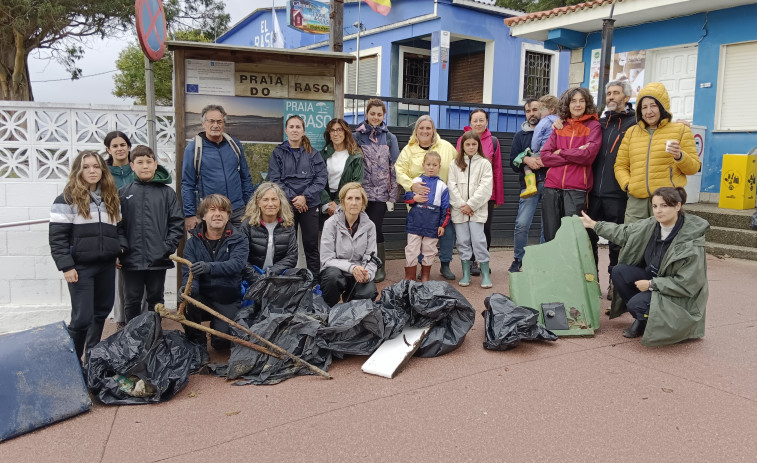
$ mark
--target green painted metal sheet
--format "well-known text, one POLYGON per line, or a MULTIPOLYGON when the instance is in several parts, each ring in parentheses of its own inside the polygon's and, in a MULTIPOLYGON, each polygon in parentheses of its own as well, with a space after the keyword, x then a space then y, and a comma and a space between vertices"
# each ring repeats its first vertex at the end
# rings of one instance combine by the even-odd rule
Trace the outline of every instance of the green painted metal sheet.
POLYGON ((544 324, 544 315, 541 309, 541 303, 562 302, 566 308, 569 330, 552 330, 557 336, 580 336, 593 335, 599 328, 600 297, 601 293, 597 279, 597 272, 588 235, 580 220, 577 216, 562 218, 561 225, 554 240, 545 244, 527 246, 522 267, 522 272, 510 273, 509 278, 510 298, 519 305, 536 309, 540 312, 539 322, 544 324))

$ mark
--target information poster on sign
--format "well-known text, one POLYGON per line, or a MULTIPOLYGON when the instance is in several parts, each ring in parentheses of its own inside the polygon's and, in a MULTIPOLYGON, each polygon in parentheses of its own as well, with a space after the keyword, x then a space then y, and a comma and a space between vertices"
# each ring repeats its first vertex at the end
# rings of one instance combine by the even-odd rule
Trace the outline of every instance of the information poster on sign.
MULTIPOLYGON (((321 151, 325 145, 325 140, 323 136, 326 126, 333 118, 334 112, 334 101, 296 100, 284 100, 284 122, 292 115, 298 115, 302 117, 305 122, 305 134, 309 139, 313 147, 321 151)), ((286 133, 283 138, 286 139, 286 133)))
POLYGON ((235 95, 234 68, 234 62, 217 61, 207 60, 188 59, 185 61, 186 77, 186 94, 193 94, 216 95, 235 95))

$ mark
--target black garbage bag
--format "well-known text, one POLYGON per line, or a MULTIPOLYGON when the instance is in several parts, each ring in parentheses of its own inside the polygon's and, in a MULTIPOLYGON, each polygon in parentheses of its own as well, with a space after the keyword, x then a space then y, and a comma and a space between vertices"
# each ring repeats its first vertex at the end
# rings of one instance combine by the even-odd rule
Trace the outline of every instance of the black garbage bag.
POLYGON ((475 311, 465 298, 446 282, 434 281, 422 283, 404 280, 382 290, 381 299, 370 306, 370 301, 352 301, 332 307, 328 327, 321 330, 333 354, 338 357, 349 354, 358 355, 371 355, 384 340, 395 337, 407 326, 419 327, 433 325, 423 340, 415 355, 423 357, 434 357, 450 352, 459 346, 474 323, 475 311), (376 309, 380 310, 382 327, 376 309))
POLYGON ((368 299, 362 299, 336 305, 330 309, 327 326, 321 328, 319 332, 327 343, 330 350, 335 357, 342 358, 346 355, 370 355, 386 338, 386 318, 381 306, 368 299))
POLYGON ((489 350, 507 350, 517 347, 521 340, 541 340, 556 341, 558 337, 538 323, 538 311, 531 308, 518 306, 506 296, 497 292, 484 299, 486 310, 482 312, 485 322, 485 340, 482 346, 489 350))
MULTIPOLYGON (((319 332, 328 319, 328 307, 320 296, 314 295, 312 291, 313 278, 311 273, 304 269, 289 270, 285 275, 267 275, 256 280, 245 294, 245 299, 254 300, 254 304, 246 307, 237 314, 235 321, 254 333, 323 370, 327 370, 333 357, 319 332)), ((231 350, 228 365, 216 365, 209 367, 214 374, 232 379, 242 379, 234 385, 259 384, 275 384, 297 375, 314 374, 307 367, 297 364, 289 358, 279 359, 234 343, 231 350)), ((232 327, 236 336, 266 347, 242 331, 232 327)))
POLYGON ((200 355, 198 347, 187 339, 182 331, 162 331, 161 318, 157 313, 149 311, 142 314, 130 321, 125 328, 99 343, 91 350, 87 366, 87 384, 92 393, 104 404, 141 404, 167 401, 175 395, 187 384, 190 373, 198 371, 200 355))

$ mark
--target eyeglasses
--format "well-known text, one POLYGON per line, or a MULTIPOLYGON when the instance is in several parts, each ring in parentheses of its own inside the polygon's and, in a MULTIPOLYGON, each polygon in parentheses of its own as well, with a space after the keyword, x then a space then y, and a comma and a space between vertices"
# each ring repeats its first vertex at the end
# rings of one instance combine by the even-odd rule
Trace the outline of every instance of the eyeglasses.
POLYGON ((222 119, 220 120, 206 119, 205 123, 206 122, 210 125, 224 125, 225 123, 226 122, 222 119))
POLYGON ((329 130, 330 133, 344 133, 344 132, 343 128, 339 127, 336 127, 329 130))

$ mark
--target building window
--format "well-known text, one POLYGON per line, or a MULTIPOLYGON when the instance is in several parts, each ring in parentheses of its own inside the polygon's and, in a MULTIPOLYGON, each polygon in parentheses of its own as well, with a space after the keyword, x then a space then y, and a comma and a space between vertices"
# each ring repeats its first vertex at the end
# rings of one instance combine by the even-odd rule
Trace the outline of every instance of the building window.
POLYGON ((409 53, 405 53, 403 59, 402 93, 402 97, 416 99, 429 99, 430 70, 430 56, 421 55, 409 53))
POLYGON ((551 73, 552 55, 548 54, 531 51, 525 51, 525 58, 522 94, 524 99, 533 98, 539 98, 550 93, 551 85, 551 73))
POLYGON ((753 110, 757 105, 757 94, 754 90, 754 80, 757 73, 757 42, 721 45, 717 97, 715 130, 724 131, 754 131, 757 127, 757 113, 753 110))

